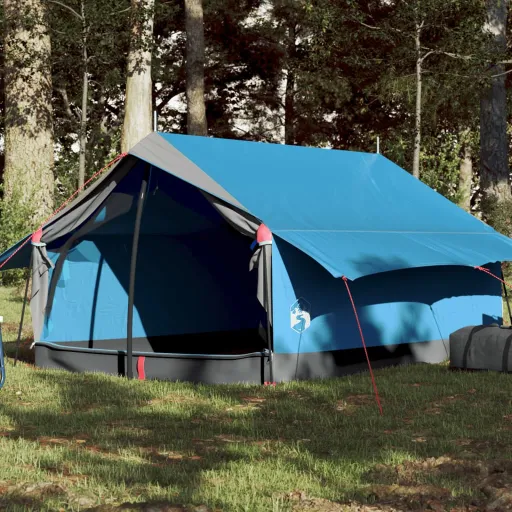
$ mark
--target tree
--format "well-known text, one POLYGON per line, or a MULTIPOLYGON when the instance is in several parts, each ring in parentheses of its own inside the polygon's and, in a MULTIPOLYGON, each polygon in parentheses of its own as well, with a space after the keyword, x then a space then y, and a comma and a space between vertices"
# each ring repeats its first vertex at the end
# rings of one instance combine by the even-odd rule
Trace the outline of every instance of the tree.
POLYGON ((470 138, 471 134, 470 129, 465 129, 462 134, 462 152, 463 152, 460 164, 458 190, 458 205, 469 213, 471 209, 471 197, 473 177, 473 161, 472 146, 470 138))
MULTIPOLYGON (((449 0, 442 2, 435 0, 416 0, 408 2, 390 2, 394 7, 382 28, 395 40, 395 49, 391 58, 396 62, 396 66, 390 66, 392 75, 388 77, 398 88, 407 87, 407 79, 401 85, 398 77, 402 74, 414 80, 414 133, 412 173, 415 177, 420 178, 420 161, 422 146, 422 131, 424 123, 425 93, 429 94, 429 102, 437 107, 459 95, 460 78, 470 74, 470 70, 478 67, 482 57, 480 49, 481 38, 477 30, 475 20, 479 19, 480 13, 477 2, 470 0, 462 3, 457 0, 449 0), (437 77, 443 75, 444 94, 447 90, 446 83, 454 84, 450 76, 459 75, 456 87, 451 89, 448 98, 437 94, 434 87, 437 77), (408 67, 411 71, 414 64, 414 73, 407 73, 408 67)), ((429 114, 435 113, 435 109, 431 108, 429 114)))
POLYGON ((96 170, 103 165, 111 152, 118 153, 120 129, 123 120, 124 94, 126 83, 126 58, 129 48, 130 31, 125 28, 129 26, 130 0, 45 0, 48 6, 52 44, 52 63, 54 94, 53 103, 54 128, 56 145, 58 149, 55 170, 57 184, 56 193, 65 197, 74 191, 96 170))
MULTIPOLYGON (((54 153, 52 105, 51 45, 45 6, 41 0, 4 0, 5 32, 5 146, 4 199, 3 212, 10 211, 9 202, 17 203, 18 213, 25 216, 25 223, 32 227, 50 213, 53 207, 54 181, 53 173, 54 153)), ((2 215, 2 224, 8 223, 9 219, 2 215)))
POLYGON ((207 127, 205 101, 205 81, 204 76, 205 54, 204 29, 203 12, 202 0, 185 0, 186 51, 186 87, 187 109, 187 130, 188 134, 206 136, 207 134, 207 127))
POLYGON ((132 38, 128 60, 126 88, 125 110, 121 146, 122 151, 126 152, 138 142, 152 131, 152 98, 153 92, 152 88, 151 67, 153 40, 154 6, 154 0, 131 0, 133 18, 132 31, 132 38))
MULTIPOLYGON (((49 2, 62 7, 68 11, 79 20, 81 27, 81 41, 82 83, 82 89, 81 108, 80 112, 77 116, 80 124, 79 137, 79 163, 78 186, 79 188, 83 187, 85 181, 87 140, 88 104, 89 100, 88 95, 89 82, 88 63, 89 63, 87 41, 89 28, 86 16, 85 0, 80 0, 80 13, 68 5, 58 0, 48 0, 49 2)), ((73 117, 67 95, 66 89, 61 89, 62 97, 66 104, 69 114, 73 117)))
POLYGON ((489 210, 491 203, 511 200, 511 193, 509 179, 508 145, 507 126, 507 102, 504 66, 500 62, 505 58, 507 47, 507 34, 506 36, 509 0, 486 0, 487 16, 484 25, 484 31, 488 39, 489 50, 495 57, 487 72, 487 79, 482 91, 480 103, 480 180, 484 201, 483 205, 487 205, 489 210))

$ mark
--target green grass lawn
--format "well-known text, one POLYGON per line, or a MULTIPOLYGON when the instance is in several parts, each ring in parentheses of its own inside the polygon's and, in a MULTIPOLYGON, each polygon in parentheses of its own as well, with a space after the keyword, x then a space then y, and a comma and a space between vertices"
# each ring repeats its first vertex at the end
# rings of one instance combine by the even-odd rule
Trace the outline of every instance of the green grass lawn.
MULTIPOLYGON (((484 505, 507 503, 506 485, 512 484, 512 401, 512 375, 492 373, 453 373, 445 366, 420 365, 376 371, 376 375, 385 415, 381 417, 374 401, 369 376, 365 374, 335 380, 295 383, 269 388, 254 386, 202 386, 149 381, 141 382, 95 374, 78 374, 39 370, 24 362, 14 367, 10 358, 7 363, 7 383, 0 393, 0 510, 198 510, 246 511, 439 510, 485 510, 484 505)), ((0 309, 6 318, 8 340, 15 339, 16 327, 9 327, 22 307, 5 288, 0 294, 0 309)))

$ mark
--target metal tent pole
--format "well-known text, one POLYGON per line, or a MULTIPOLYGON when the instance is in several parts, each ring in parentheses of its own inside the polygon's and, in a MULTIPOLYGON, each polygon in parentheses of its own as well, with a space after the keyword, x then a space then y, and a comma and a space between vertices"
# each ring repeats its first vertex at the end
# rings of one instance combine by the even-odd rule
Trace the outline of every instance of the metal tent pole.
POLYGON ((130 271, 129 282, 128 308, 127 323, 127 378, 133 379, 133 363, 132 359, 133 349, 133 317, 134 299, 135 283, 137 259, 141 222, 148 182, 149 166, 147 166, 144 171, 138 199, 132 246, 130 271))
POLYGON ((21 341, 22 330, 24 322, 26 306, 27 301, 29 284, 31 275, 32 267, 32 263, 33 259, 31 254, 27 277, 26 280, 24 296, 21 316, 16 344, 15 358, 14 362, 14 366, 16 366, 19 356, 19 352, 21 341))
POLYGON ((267 263, 267 248, 272 246, 267 245, 263 245, 263 250, 264 280, 265 286, 265 297, 267 305, 267 338, 269 353, 269 373, 270 383, 274 383, 273 353, 272 327, 270 322, 271 314, 271 305, 272 301, 269 298, 272 292, 272 288, 267 286, 269 284, 268 273, 269 271, 267 263))

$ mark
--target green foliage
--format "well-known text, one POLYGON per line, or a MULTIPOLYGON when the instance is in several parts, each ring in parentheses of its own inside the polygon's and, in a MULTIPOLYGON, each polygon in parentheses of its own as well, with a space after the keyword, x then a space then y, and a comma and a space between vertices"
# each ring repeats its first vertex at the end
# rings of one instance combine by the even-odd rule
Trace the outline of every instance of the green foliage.
POLYGON ((82 111, 82 95, 84 67, 84 22, 86 31, 85 49, 87 53, 87 72, 88 80, 86 177, 93 173, 110 149, 111 141, 123 120, 123 97, 126 79, 126 57, 130 42, 130 0, 60 0, 56 2, 48 0, 50 26, 52 30, 52 46, 54 102, 54 123, 58 157, 56 176, 61 188, 76 189, 78 180, 77 147, 82 111))
POLYGON ((422 181, 441 194, 456 203, 458 202, 457 188, 460 171, 460 162, 461 142, 460 137, 456 134, 444 131, 435 136, 424 139, 421 155, 421 177, 422 181))
MULTIPOLYGON (((3 198, 0 202, 0 254, 35 229, 32 221, 33 211, 30 201, 26 197, 19 189, 15 189, 9 199, 3 198)), ((18 284, 23 277, 23 271, 19 270, 12 270, 0 273, 0 278, 3 285, 18 284)))
POLYGON ((497 201, 493 198, 483 198, 481 204, 482 211, 485 212, 485 216, 484 220, 491 226, 499 232, 509 237, 512 237, 512 200, 504 201, 497 201))

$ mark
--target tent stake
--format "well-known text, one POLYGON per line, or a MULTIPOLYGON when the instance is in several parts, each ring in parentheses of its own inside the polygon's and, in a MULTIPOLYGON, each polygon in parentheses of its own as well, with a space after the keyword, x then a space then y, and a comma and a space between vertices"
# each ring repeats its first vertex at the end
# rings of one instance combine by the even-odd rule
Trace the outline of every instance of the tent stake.
POLYGON ((129 283, 127 326, 127 378, 133 379, 133 363, 132 359, 133 349, 133 318, 134 296, 137 258, 140 230, 145 197, 148 182, 149 166, 145 168, 141 184, 137 206, 136 217, 134 227, 134 232, 132 246, 129 283))
POLYGON ((31 274, 32 266, 32 256, 31 256, 26 280, 24 296, 21 316, 16 344, 15 358, 14 362, 14 366, 16 366, 19 356, 19 352, 21 341, 22 330, 24 322, 25 313, 28 294, 28 291, 31 274))

